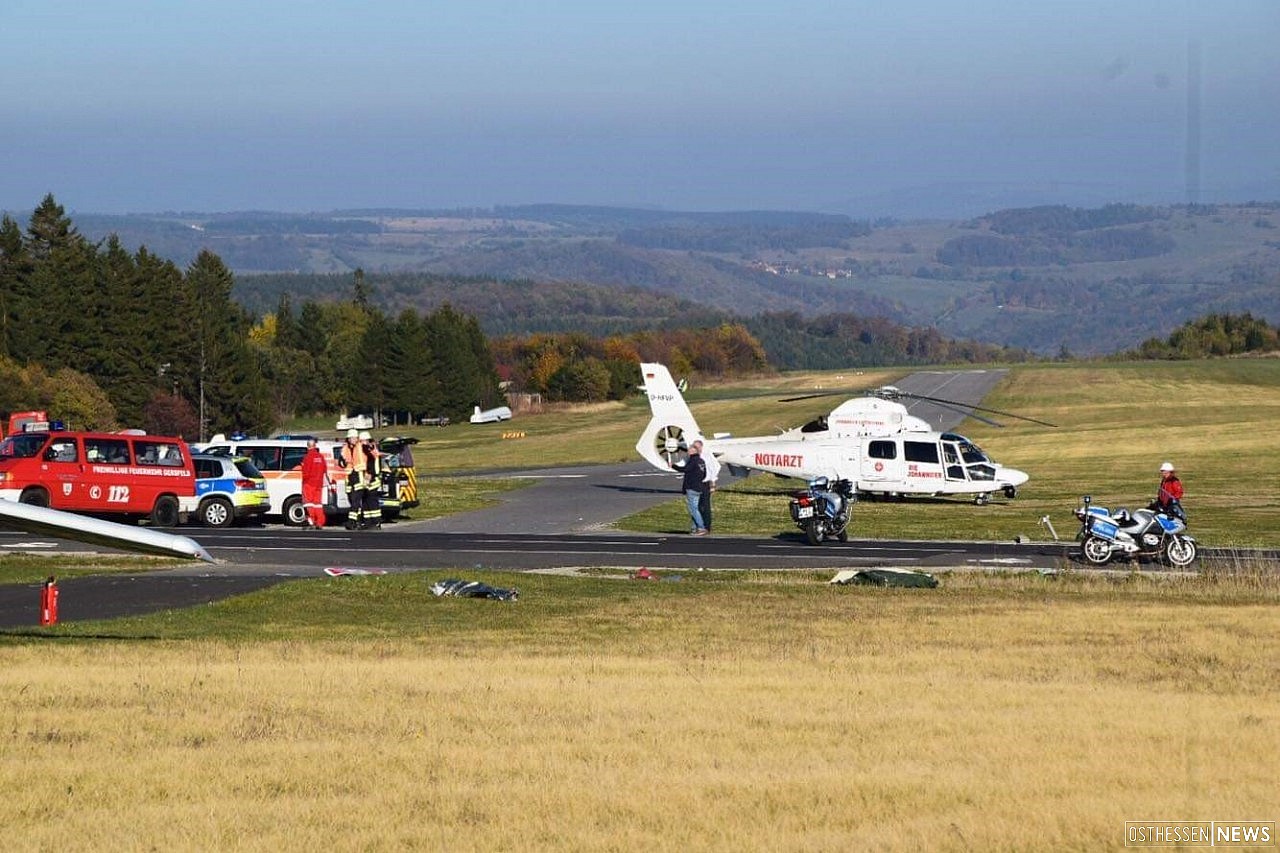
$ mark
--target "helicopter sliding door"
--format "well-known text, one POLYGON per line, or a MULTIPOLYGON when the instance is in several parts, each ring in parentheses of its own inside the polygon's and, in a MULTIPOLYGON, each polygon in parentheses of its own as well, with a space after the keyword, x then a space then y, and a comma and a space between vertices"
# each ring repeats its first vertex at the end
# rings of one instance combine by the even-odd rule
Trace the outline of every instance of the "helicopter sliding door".
POLYGON ((859 477, 859 486, 865 490, 880 491, 877 484, 886 484, 885 491, 899 491, 899 484, 903 477, 903 465, 899 439, 868 439, 863 441, 863 451, 859 477))

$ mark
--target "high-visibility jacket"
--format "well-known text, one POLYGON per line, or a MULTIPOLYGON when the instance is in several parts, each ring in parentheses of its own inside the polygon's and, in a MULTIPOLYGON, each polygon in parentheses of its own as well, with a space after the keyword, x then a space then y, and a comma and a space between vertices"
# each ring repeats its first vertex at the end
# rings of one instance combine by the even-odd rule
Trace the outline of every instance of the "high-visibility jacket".
POLYGON ((368 455, 362 442, 345 443, 341 450, 342 459, 348 471, 353 471, 363 473, 367 471, 368 461, 368 455))

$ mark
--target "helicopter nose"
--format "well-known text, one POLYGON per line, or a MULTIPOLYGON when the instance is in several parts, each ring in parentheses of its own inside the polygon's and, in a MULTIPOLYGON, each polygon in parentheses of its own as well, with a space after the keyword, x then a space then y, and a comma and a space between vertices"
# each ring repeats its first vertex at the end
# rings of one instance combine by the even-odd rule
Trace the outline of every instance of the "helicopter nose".
POLYGON ((1015 486, 1019 486, 1025 483, 1029 480, 1029 475, 1022 471, 1016 469, 1001 467, 998 472, 998 479, 1009 485, 1015 486))

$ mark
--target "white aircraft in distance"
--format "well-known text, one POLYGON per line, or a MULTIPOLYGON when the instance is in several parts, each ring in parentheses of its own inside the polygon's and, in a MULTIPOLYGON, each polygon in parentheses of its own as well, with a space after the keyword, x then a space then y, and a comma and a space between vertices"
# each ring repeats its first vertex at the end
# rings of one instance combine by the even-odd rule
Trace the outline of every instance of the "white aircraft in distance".
POLYGON ((506 406, 501 406, 485 410, 483 410, 477 405, 469 419, 471 424, 477 424, 494 423, 506 420, 512 419, 512 412, 510 408, 506 406))
POLYGON ((904 393, 889 385, 870 395, 846 400, 828 415, 772 436, 734 438, 728 433, 703 434, 665 365, 647 362, 640 367, 653 416, 635 446, 640 455, 659 470, 671 472, 681 469, 687 454, 687 444, 700 437, 708 451, 737 475, 760 471, 809 480, 821 477, 850 480, 860 493, 886 495, 973 495, 976 504, 985 505, 994 491, 1012 499, 1029 478, 1026 473, 996 463, 974 443, 960 434, 933 431, 927 422, 909 414, 898 398, 907 397, 929 400, 944 405, 991 412, 1053 426, 1042 421, 962 403, 904 393))

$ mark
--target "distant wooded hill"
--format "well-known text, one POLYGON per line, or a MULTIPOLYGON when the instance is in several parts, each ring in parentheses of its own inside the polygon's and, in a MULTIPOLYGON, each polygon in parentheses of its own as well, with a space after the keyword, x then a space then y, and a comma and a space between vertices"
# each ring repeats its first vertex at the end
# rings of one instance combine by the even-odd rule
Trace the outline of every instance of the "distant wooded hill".
MULTIPOLYGON (((364 275, 364 283, 370 302, 394 315, 407 307, 426 313, 446 304, 478 319, 489 336, 518 335, 537 333, 579 332, 596 337, 654 329, 717 325, 730 317, 729 312, 648 290, 563 282, 536 282, 530 279, 500 280, 479 276, 397 273, 364 275)), ((238 277, 235 297, 256 314, 272 312, 283 294, 301 300, 348 299, 352 285, 352 275, 277 274, 238 277)))
POLYGON ((411 306, 426 311, 447 301, 477 316, 491 335, 578 329, 597 334, 668 324, 791 312, 808 319, 835 314, 881 318, 912 328, 935 328, 944 336, 1053 355, 1110 353, 1133 347, 1207 312, 1244 313, 1280 321, 1280 204, 1159 207, 1114 205, 1088 210, 1054 206, 1000 211, 965 222, 860 222, 841 216, 785 212, 706 213, 553 205, 467 210, 351 210, 309 215, 255 214, 76 217, 86 235, 99 239, 115 232, 126 247, 141 246, 182 266, 208 247, 237 272, 236 297, 255 310, 268 311, 284 289, 308 299, 347 293, 353 270, 364 269, 375 297, 389 309, 411 306))

